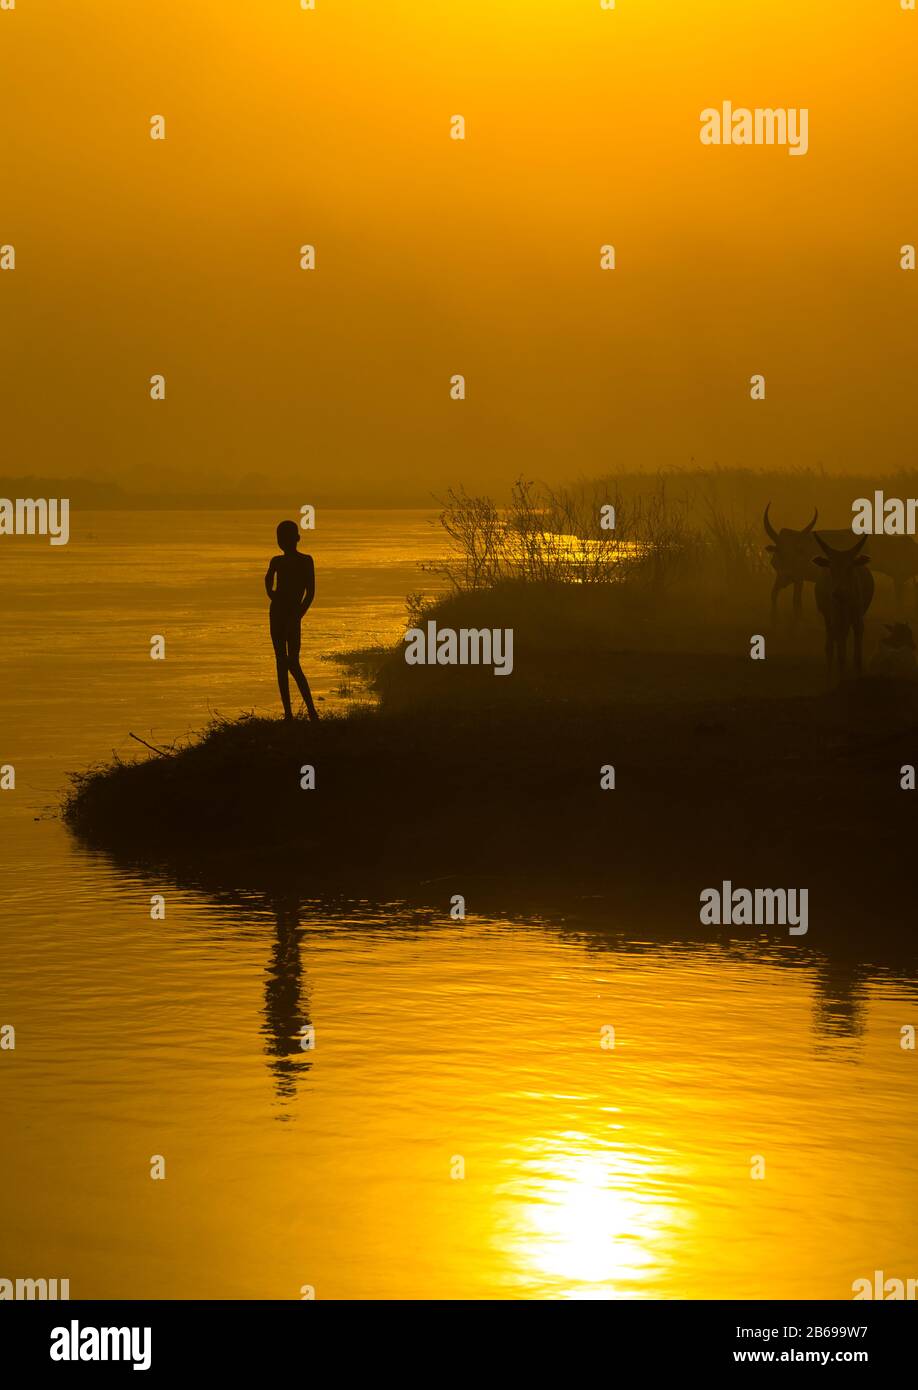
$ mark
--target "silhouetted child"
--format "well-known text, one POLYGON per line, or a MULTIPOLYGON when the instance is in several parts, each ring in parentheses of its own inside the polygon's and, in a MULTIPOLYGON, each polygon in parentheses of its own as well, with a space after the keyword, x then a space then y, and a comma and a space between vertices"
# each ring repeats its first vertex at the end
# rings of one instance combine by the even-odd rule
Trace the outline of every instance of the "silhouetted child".
POLYGON ((306 706, 310 720, 318 718, 307 680, 300 665, 301 621, 315 597, 315 571, 312 556, 298 552, 300 533, 296 522, 284 520, 277 527, 277 541, 283 553, 271 559, 265 578, 265 588, 270 600, 270 631, 275 653, 278 683, 286 719, 292 719, 288 673, 292 673, 306 706))

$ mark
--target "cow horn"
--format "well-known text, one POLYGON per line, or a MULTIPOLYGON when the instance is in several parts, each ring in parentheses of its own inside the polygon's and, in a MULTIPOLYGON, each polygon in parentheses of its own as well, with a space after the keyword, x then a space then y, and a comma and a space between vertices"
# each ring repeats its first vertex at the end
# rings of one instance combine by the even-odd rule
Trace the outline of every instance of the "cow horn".
POLYGON ((868 537, 865 533, 846 553, 849 557, 853 557, 859 553, 865 544, 868 537))
POLYGON ((769 515, 770 501, 766 506, 764 516, 764 527, 769 538, 774 542, 778 542, 778 536, 769 519, 769 515))
POLYGON ((807 533, 811 532, 818 518, 818 509, 814 510, 814 515, 811 521, 807 526, 803 528, 803 533, 807 533))
POLYGON ((842 553, 835 550, 826 543, 824 541, 818 534, 814 533, 814 538, 826 555, 832 557, 842 553))

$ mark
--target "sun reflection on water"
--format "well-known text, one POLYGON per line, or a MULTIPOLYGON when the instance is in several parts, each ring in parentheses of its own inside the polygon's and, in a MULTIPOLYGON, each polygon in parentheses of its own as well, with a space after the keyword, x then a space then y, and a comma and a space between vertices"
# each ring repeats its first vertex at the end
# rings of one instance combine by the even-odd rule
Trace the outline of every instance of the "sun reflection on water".
POLYGON ((497 1242, 521 1285, 563 1298, 582 1300, 653 1296, 663 1267, 672 1262, 675 1239, 689 1218, 672 1195, 666 1196, 666 1174, 655 1158, 630 1155, 615 1149, 603 1149, 583 1134, 531 1141, 528 1157, 519 1165, 524 1175, 503 1188, 513 1204, 507 1230, 497 1242))

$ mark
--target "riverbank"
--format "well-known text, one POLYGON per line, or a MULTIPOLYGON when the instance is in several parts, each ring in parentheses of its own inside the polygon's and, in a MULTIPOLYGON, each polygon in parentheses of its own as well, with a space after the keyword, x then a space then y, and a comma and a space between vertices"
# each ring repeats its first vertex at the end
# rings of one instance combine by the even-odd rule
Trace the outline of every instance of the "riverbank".
MULTIPOLYGON (((896 935, 913 931, 911 864, 916 828, 915 794, 900 786, 900 767, 918 761, 918 691, 910 684, 863 679, 830 692, 752 697, 730 691, 730 674, 742 685, 751 663, 721 657, 717 677, 728 692, 711 698, 712 658, 673 654, 637 661, 620 652, 603 705, 548 700, 536 705, 419 701, 410 711, 391 698, 373 710, 311 723, 246 718, 218 722, 174 752, 112 763, 77 776, 63 814, 83 842, 230 888, 291 886, 316 895, 346 886, 351 896, 397 893, 432 904, 485 889, 490 905, 527 888, 543 902, 603 896, 622 914, 659 908, 697 922, 699 892, 729 878, 736 886, 809 888, 811 930, 896 935)), ((480 671, 496 687, 512 686, 480 671)))

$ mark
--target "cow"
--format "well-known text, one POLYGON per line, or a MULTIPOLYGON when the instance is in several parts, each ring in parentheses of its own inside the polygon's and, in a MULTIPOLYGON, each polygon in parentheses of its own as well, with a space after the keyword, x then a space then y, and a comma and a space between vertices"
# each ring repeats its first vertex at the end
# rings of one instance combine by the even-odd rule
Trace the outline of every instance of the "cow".
POLYGON ((818 518, 818 508, 809 524, 800 531, 783 528, 776 532, 769 519, 770 501, 766 506, 763 520, 766 533, 772 542, 765 549, 771 553, 771 564, 776 573, 771 593, 772 624, 776 623, 778 594, 785 587, 793 584, 793 616, 795 623, 799 618, 802 606, 802 590, 804 582, 815 582, 816 576, 811 565, 817 549, 811 534, 818 518))
POLYGON ((861 675, 864 617, 873 599, 874 579, 868 568, 870 557, 861 553, 868 537, 861 537, 854 546, 840 551, 826 543, 822 535, 815 534, 814 538, 823 553, 814 557, 813 564, 822 570, 816 580, 815 594, 817 606, 824 620, 826 639, 825 647, 828 675, 832 676, 833 662, 837 660, 839 679, 843 679, 846 671, 847 643, 849 631, 853 633, 854 663, 856 674, 861 675))
MULTIPOLYGON (((771 595, 772 621, 776 620, 778 592, 793 584, 793 616, 795 623, 801 612, 803 583, 815 582, 816 574, 812 562, 819 552, 814 532, 818 509, 809 524, 801 530, 785 528, 776 531, 769 518, 770 502, 764 512, 764 528, 772 543, 765 548, 771 553, 771 564, 776 573, 771 595)), ((918 545, 908 536, 892 536, 879 535, 869 537, 873 569, 893 579, 897 606, 901 606, 906 583, 918 576, 918 545)), ((851 530, 823 530, 819 533, 831 546, 842 549, 850 545, 853 537, 851 530)))

